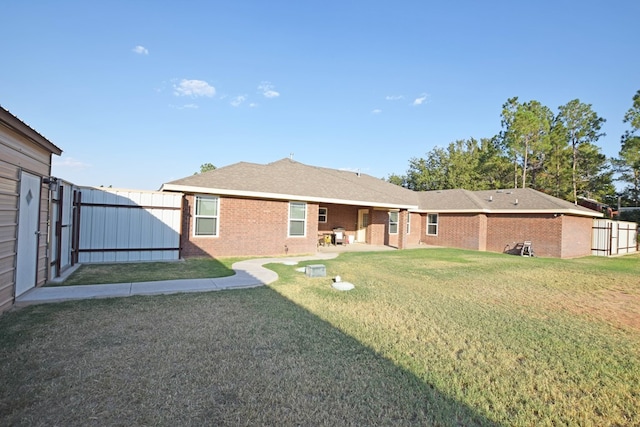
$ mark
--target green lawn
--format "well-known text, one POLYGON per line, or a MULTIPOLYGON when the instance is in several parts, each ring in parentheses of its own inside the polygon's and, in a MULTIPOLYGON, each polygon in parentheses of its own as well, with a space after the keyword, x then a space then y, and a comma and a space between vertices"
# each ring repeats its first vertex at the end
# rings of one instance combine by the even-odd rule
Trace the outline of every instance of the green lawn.
POLYGON ((6 425, 203 425, 570 425, 591 426, 640 424, 640 256, 559 260, 442 249, 422 249, 391 252, 349 253, 325 262, 329 278, 308 278, 290 266, 271 264, 281 279, 268 287, 201 294, 111 299, 33 306, 0 317, 0 422, 6 425), (330 278, 337 274, 356 285, 352 292, 333 291, 330 278))
POLYGON ((223 277, 235 274, 231 268, 233 263, 244 258, 225 258, 221 259, 203 258, 191 258, 185 260, 170 262, 118 263, 114 264, 83 264, 65 280, 59 283, 53 282, 48 286, 63 286, 120 283, 167 280, 176 279, 189 279, 223 277))

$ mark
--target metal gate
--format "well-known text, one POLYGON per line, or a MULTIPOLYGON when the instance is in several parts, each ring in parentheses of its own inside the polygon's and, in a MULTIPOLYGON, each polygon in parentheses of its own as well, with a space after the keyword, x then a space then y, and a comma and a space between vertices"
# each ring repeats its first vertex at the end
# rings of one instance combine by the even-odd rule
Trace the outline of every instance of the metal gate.
POLYGON ((617 221, 606 219, 594 219, 592 235, 592 255, 601 256, 608 256, 632 253, 637 252, 637 244, 638 224, 633 222, 617 221))
POLYGON ((178 260, 180 256, 180 241, 182 217, 182 193, 175 193, 88 187, 79 187, 59 180, 57 188, 52 197, 52 206, 51 261, 50 278, 57 277, 68 268, 78 263, 134 262, 178 260))

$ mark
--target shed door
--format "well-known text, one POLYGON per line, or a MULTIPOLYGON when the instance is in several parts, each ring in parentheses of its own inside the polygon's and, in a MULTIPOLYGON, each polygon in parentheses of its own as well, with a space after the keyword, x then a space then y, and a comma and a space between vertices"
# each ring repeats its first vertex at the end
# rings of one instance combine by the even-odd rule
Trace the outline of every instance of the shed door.
POLYGON ((16 275, 16 288, 15 295, 16 297, 34 287, 36 283, 37 263, 38 256, 40 196, 41 184, 40 177, 22 172, 20 186, 19 211, 16 275))

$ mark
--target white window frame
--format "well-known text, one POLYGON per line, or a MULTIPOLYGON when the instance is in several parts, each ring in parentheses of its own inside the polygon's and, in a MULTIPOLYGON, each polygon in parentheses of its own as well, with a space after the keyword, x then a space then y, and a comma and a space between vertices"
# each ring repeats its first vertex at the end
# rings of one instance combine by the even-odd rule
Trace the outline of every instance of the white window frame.
POLYGON ((288 219, 287 237, 306 237, 307 215, 307 202, 289 202, 288 219), (292 218, 291 214, 293 205, 300 205, 304 207, 304 218, 300 219, 301 218, 292 218), (302 224, 303 230, 302 234, 291 234, 291 228, 293 222, 301 222, 302 224))
POLYGON ((406 233, 408 235, 410 235, 411 227, 411 213, 409 212, 407 212, 407 216, 406 233))
POLYGON ((218 196, 206 195, 195 195, 194 200, 194 212, 193 233, 194 237, 219 237, 220 208, 220 200, 218 196), (204 199, 215 201, 216 205, 216 215, 203 215, 198 213, 198 200, 201 200, 204 199), (198 228, 197 224, 199 219, 215 219, 215 228, 213 234, 198 234, 198 228))
POLYGON ((426 234, 430 236, 436 236, 438 235, 439 223, 439 214, 435 213, 433 214, 427 214, 426 234), (435 227, 435 233, 430 233, 430 227, 433 227, 431 226, 435 227), (432 222, 430 218, 435 217, 435 222, 432 222))
POLYGON ((318 222, 321 223, 327 223, 328 215, 328 208, 326 207, 319 207, 318 218, 318 222), (324 216, 324 220, 322 219, 324 216), (324 213, 321 212, 324 211, 324 213))
POLYGON ((399 212, 397 211, 390 211, 389 214, 389 234, 398 234, 399 228, 399 212), (396 216, 396 220, 392 222, 392 215, 395 214, 396 216), (392 225, 395 225, 395 232, 393 231, 392 230, 392 225))

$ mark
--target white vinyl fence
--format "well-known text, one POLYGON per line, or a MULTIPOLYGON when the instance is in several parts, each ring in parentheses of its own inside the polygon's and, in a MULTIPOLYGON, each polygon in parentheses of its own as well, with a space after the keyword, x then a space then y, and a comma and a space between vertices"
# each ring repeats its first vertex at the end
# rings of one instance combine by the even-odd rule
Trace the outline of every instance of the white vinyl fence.
POLYGON ((615 221, 608 219, 594 219, 592 237, 592 255, 601 256, 608 256, 632 253, 637 252, 637 242, 638 224, 633 222, 619 221, 615 221))
POLYGON ((180 246, 182 199, 182 193, 173 193, 88 187, 78 187, 75 193, 74 208, 79 226, 76 230, 74 249, 76 262, 83 263, 112 262, 124 262, 177 260, 180 256, 180 246))

